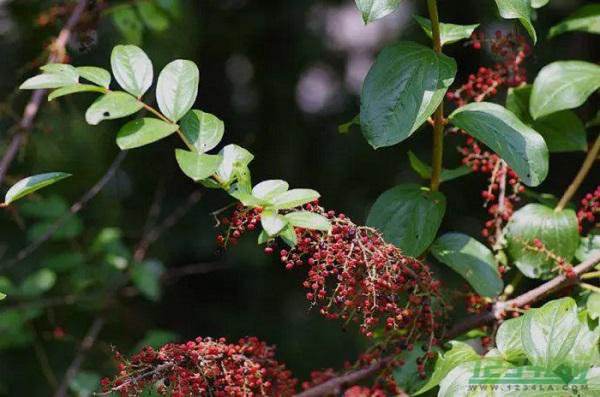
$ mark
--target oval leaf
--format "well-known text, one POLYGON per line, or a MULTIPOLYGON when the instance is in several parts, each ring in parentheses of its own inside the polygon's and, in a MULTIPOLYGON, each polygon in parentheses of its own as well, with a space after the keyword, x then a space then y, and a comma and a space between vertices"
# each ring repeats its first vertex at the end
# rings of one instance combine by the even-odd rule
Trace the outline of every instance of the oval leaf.
POLYGON ((554 26, 550 29, 548 37, 551 38, 566 32, 573 31, 581 31, 596 34, 600 34, 600 4, 591 4, 583 6, 565 20, 554 26))
POLYGON ((33 297, 38 296, 51 289, 55 285, 56 279, 56 274, 48 269, 41 269, 30 275, 26 277, 22 284, 21 283, 19 294, 23 296, 29 297, 33 297))
POLYGON ((374 148, 389 146, 399 143, 407 138, 424 123, 442 101, 448 88, 453 82, 456 72, 456 64, 454 60, 443 55, 439 55, 429 48, 413 42, 401 42, 401 43, 387 47, 380 53, 365 80, 361 97, 360 121, 363 135, 374 148))
POLYGON ((58 88, 70 85, 77 84, 79 79, 79 75, 73 66, 66 64, 47 64, 40 68, 44 73, 30 78, 20 85, 19 89, 47 89, 58 88))
POLYGON ((19 181, 11 187, 5 196, 5 204, 10 204, 23 197, 52 184, 53 184, 72 175, 61 172, 53 172, 51 173, 39 174, 25 178, 19 181))
POLYGON ((116 80, 121 87, 126 91, 139 98, 149 89, 152 84, 153 78, 153 67, 150 60, 143 50, 136 46, 132 45, 118 45, 114 47, 111 56, 111 67, 116 80))
POLYGON ((133 44, 141 44, 144 27, 142 22, 132 6, 126 7, 115 7, 112 13, 112 19, 115 26, 125 40, 127 42, 133 44))
POLYGON ((521 329, 523 320, 523 316, 507 320, 502 323, 498 329, 496 336, 496 345, 505 360, 510 361, 518 360, 527 357, 521 340, 521 329))
POLYGON ((247 150, 235 144, 231 144, 222 148, 219 153, 223 158, 223 159, 217 171, 217 176, 223 183, 227 184, 231 182, 235 175, 236 171, 245 168, 253 160, 254 156, 247 150))
POLYGON ((322 215, 307 211, 297 211, 286 214, 285 217, 292 226, 308 229, 314 230, 329 231, 331 227, 330 221, 322 215))
POLYGON ((447 233, 436 240, 431 247, 431 251, 437 260, 447 265, 465 278, 477 293, 482 296, 491 297, 497 296, 503 290, 503 282, 497 268, 493 253, 485 246, 478 241, 464 234, 458 233, 447 233))
POLYGON ((539 204, 529 204, 514 213, 506 228, 507 248, 509 254, 521 272, 527 277, 547 279, 554 275, 553 269, 557 264, 543 252, 538 252, 532 249, 535 239, 539 239, 544 245, 546 249, 559 256, 568 262, 572 260, 579 244, 578 225, 576 213, 568 208, 556 213, 552 208, 539 204))
POLYGON ((501 17, 507 19, 518 19, 525 28, 531 37, 535 45, 537 39, 537 35, 531 20, 532 9, 530 0, 495 0, 501 17))
POLYGON ((279 195, 287 191, 290 185, 285 181, 281 180, 267 180, 257 184, 252 190, 252 195, 258 198, 268 201, 277 195, 279 195))
POLYGON ((297 207, 315 200, 319 198, 320 194, 316 191, 311 189, 293 189, 279 194, 272 198, 271 202, 273 207, 280 209, 288 209, 297 207))
POLYGON ((570 297, 551 301, 539 308, 528 311, 524 316, 521 331, 523 347, 531 364, 552 371, 562 363, 575 343, 579 328, 579 322, 577 314, 577 304, 570 297))
POLYGON ((508 164, 519 176, 527 186, 537 186, 545 179, 548 173, 548 149, 541 135, 518 119, 514 114, 502 106, 491 103, 481 102, 479 103, 472 103, 455 110, 449 117, 450 122, 484 143, 504 159, 508 164))
POLYGON ((105 93, 106 89, 97 86, 84 84, 77 84, 73 85, 67 86, 54 90, 49 94, 48 99, 50 101, 59 97, 75 93, 82 92, 96 92, 105 93))
POLYGON ((186 60, 175 60, 165 66, 158 78, 156 95, 159 108, 166 117, 175 122, 182 118, 192 107, 196 99, 198 90, 199 78, 199 72, 198 68, 194 62, 186 60))
POLYGON ((600 293, 596 292, 590 294, 587 301, 586 306, 590 318, 595 319, 600 318, 600 293))
POLYGON ((175 132, 178 128, 177 124, 168 123, 155 118, 143 118, 128 122, 118 132, 116 140, 118 146, 123 150, 140 147, 155 142, 168 136, 175 132))
POLYGON ((262 226, 269 236, 276 236, 288 223, 287 219, 283 216, 274 211, 265 210, 261 215, 261 224, 262 226))
POLYGON ((191 110, 183 117, 180 123, 181 129, 187 139, 198 151, 203 153, 212 149, 218 145, 224 134, 224 123, 214 115, 197 110, 191 110))
POLYGON ((97 85, 105 88, 109 88, 111 77, 110 72, 102 68, 96 67, 89 67, 77 67, 76 69, 80 77, 81 77, 97 85))
POLYGON ((96 125, 103 120, 115 119, 125 117, 135 113, 144 107, 142 103, 132 96, 124 92, 120 92, 110 92, 97 99, 87 110, 85 116, 87 122, 92 125, 96 125))
POLYGON ((441 192, 432 192, 425 188, 414 184, 406 184, 397 186, 383 193, 376 201, 371 209, 367 221, 368 225, 376 228, 383 233, 386 240, 403 250, 406 255, 417 257, 425 251, 434 240, 444 215, 446 207, 446 198, 441 192))
POLYGON ((146 1, 142 2, 137 2, 136 5, 139 13, 142 20, 149 29, 157 32, 161 32, 165 30, 169 27, 169 21, 164 12, 160 9, 152 2, 146 1))
POLYGON ((223 158, 221 155, 211 155, 193 152, 180 149, 176 149, 176 159, 179 166, 185 174, 196 182, 207 178, 214 174, 218 168, 223 158))
POLYGON ((581 61, 559 61, 550 64, 541 69, 534 82, 531 95, 530 108, 530 112, 534 119, 562 110, 576 108, 583 104, 591 94, 600 88, 600 66, 592 63, 581 61))
POLYGON ((391 13, 397 9, 399 5, 401 0, 355 0, 356 5, 361 12, 364 23, 367 24, 373 21, 384 17, 391 13))
MULTIPOLYGON (((473 32, 480 24, 460 25, 444 23, 440 23, 440 29, 441 43, 442 45, 454 43, 469 38, 473 32)), ((431 22, 429 19, 414 15, 413 18, 414 18, 429 37, 432 38, 432 31, 431 22)))

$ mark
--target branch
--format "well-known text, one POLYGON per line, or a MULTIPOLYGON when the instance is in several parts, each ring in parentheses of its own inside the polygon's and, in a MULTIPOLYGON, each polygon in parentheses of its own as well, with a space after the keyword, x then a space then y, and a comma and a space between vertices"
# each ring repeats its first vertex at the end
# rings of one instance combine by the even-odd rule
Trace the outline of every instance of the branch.
MULTIPOLYGON (((0 182, 1 184, 8 170, 27 134, 31 130, 43 99, 46 93, 46 89, 40 89, 33 92, 29 101, 25 108, 23 115, 18 125, 19 132, 14 135, 5 152, 0 162, 0 182)), ((63 61, 66 53, 66 46, 72 31, 79 21, 84 11, 87 4, 87 0, 79 0, 72 13, 53 44, 48 58, 47 63, 55 63, 63 61)))
POLYGON ((0 266, 0 270, 7 270, 26 258, 38 249, 44 243, 51 238, 58 229, 69 219, 74 215, 81 211, 87 203, 95 197, 99 193, 115 174, 120 165, 127 155, 127 151, 121 151, 115 158, 106 172, 95 185, 94 185, 82 196, 80 200, 71 206, 68 212, 55 221, 45 234, 41 236, 31 244, 20 251, 17 255, 0 266))
POLYGON ((77 354, 69 366, 59 387, 53 397, 65 397, 68 389, 70 385, 79 371, 87 353, 94 345, 99 334, 103 327, 105 322, 101 316, 95 319, 81 343, 77 354))
MULTIPOLYGON (((518 308, 538 301, 546 297, 551 293, 579 282, 578 278, 571 279, 561 274, 553 279, 511 300, 496 303, 490 311, 467 318, 449 330, 445 337, 448 340, 463 334, 472 329, 480 327, 501 319, 506 308, 518 308)), ((358 370, 352 371, 306 390, 295 397, 318 397, 327 395, 344 386, 356 383, 375 374, 386 366, 394 357, 388 356, 368 366, 358 370)), ((583 262, 572 269, 578 277, 600 263, 600 252, 591 256, 583 262)))

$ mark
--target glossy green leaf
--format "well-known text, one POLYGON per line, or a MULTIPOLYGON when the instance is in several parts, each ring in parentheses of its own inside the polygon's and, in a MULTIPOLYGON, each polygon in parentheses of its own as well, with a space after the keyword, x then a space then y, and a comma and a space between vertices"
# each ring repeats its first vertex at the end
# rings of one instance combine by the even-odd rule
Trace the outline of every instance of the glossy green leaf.
POLYGON ((537 38, 535 29, 531 21, 532 10, 530 0, 495 0, 497 6, 501 17, 505 19, 518 19, 525 28, 531 37, 535 45, 537 38))
POLYGON ((288 224, 288 220, 283 216, 274 211, 268 210, 264 210, 261 215, 261 224, 263 228, 268 234, 270 236, 275 236, 288 224))
POLYGON ((179 166, 186 175, 195 181, 203 180, 209 177, 215 173, 224 158, 220 155, 210 155, 202 153, 198 153, 180 149, 176 149, 176 159, 179 166))
POLYGON ((529 108, 532 85, 527 85, 516 88, 509 89, 506 101, 506 105, 507 109, 514 113, 519 119, 540 133, 543 137, 550 152, 554 153, 578 151, 587 151, 587 140, 585 127, 582 122, 576 114, 569 110, 564 110, 542 117, 534 121, 529 112, 529 108))
POLYGON ((531 0, 531 7, 534 8, 541 8, 545 6, 549 3, 550 0, 531 0))
POLYGON ((367 24, 371 22, 384 17, 396 10, 400 4, 401 0, 355 0, 356 5, 361 12, 364 23, 367 24))
POLYGON ((254 157, 249 151, 235 144, 231 144, 222 148, 219 153, 223 159, 216 173, 219 179, 225 183, 231 183, 233 178, 235 177, 236 171, 248 166, 247 165, 252 161, 254 157))
POLYGON ((548 173, 548 150, 543 138, 539 133, 526 125, 511 112, 502 106, 492 103, 481 102, 469 104, 454 111, 448 118, 451 123, 484 143, 499 155, 516 172, 526 185, 537 186, 545 179, 548 173))
POLYGON ((516 361, 526 357, 526 355, 521 338, 521 329, 523 320, 523 316, 506 320, 499 326, 496 336, 496 345, 503 358, 508 361, 516 361))
POLYGON ((292 226, 298 227, 306 229, 328 231, 331 229, 331 222, 326 218, 322 215, 307 211, 294 211, 296 212, 291 212, 284 215, 285 217, 292 226))
POLYGON ((87 109, 85 116, 87 122, 92 125, 98 125, 101 121, 120 118, 128 116, 137 112, 143 108, 143 104, 132 96, 124 92, 110 92, 100 97, 87 109))
POLYGON ((97 85, 105 88, 109 88, 111 77, 110 72, 102 68, 98 67, 93 67, 85 66, 83 67, 77 67, 76 69, 80 77, 81 77, 97 85))
POLYGON ((289 185, 286 181, 282 180, 266 180, 255 185, 252 190, 252 195, 258 198, 268 201, 272 199, 276 196, 288 191, 289 185))
POLYGON ((134 265, 131 272, 131 278, 133 283, 143 296, 152 301, 156 301, 160 298, 161 290, 161 286, 160 279, 165 270, 164 265, 157 260, 151 259, 138 264, 134 265))
POLYGON ((288 209, 295 208, 315 200, 319 198, 320 194, 316 191, 311 189, 293 189, 281 193, 276 195, 270 200, 273 206, 274 207, 280 209, 288 209))
MULTIPOLYGON (((477 389, 473 390, 469 389, 471 379, 478 374, 485 373, 486 369, 493 374, 494 377, 499 377, 514 368, 512 364, 493 357, 483 358, 478 361, 472 361, 464 363, 452 368, 448 374, 440 383, 440 388, 437 395, 439 397, 476 397, 501 396, 491 390, 491 385, 488 392, 482 391, 477 389)), ((513 396, 510 391, 504 392, 500 395, 504 397, 513 396)))
POLYGON ((48 291, 55 285, 56 281, 56 274, 48 269, 40 269, 26 277, 20 286, 19 290, 19 294, 26 297, 35 297, 40 295, 48 291))
MULTIPOLYGON (((409 151, 408 154, 411 167, 424 179, 431 179, 432 168, 427 164, 423 162, 411 151, 409 151)), ((444 182, 448 181, 464 176, 473 172, 472 168, 464 165, 453 169, 442 169, 441 174, 441 181, 444 182)))
POLYGON ((538 366, 551 371, 558 367, 565 359, 576 341, 579 329, 579 323, 576 303, 571 297, 551 301, 539 308, 525 313, 521 329, 521 335, 523 346, 529 361, 533 365, 538 366))
POLYGON ((220 142, 224 134, 224 123, 214 115, 194 109, 188 112, 180 121, 181 130, 189 142, 200 152, 204 153, 216 147, 220 142))
POLYGON ((578 331, 575 338, 575 342, 573 346, 569 351, 565 359, 562 364, 571 369, 571 372, 577 373, 595 363, 600 363, 599 343, 600 335, 600 327, 596 326, 590 327, 588 320, 588 313, 583 311, 578 314, 579 322, 577 325, 578 331))
POLYGON ((576 251, 575 256, 580 262, 584 261, 592 255, 600 254, 600 230, 594 230, 587 236, 580 238, 580 243, 576 251))
POLYGON ((1 301, 5 299, 7 295, 1 292, 0 293, 0 301, 1 301))
POLYGON ((546 249, 561 257, 568 262, 572 260, 579 244, 578 225, 576 214, 573 210, 565 209, 557 213, 552 208, 539 204, 529 204, 514 213, 506 228, 506 237, 508 244, 507 250, 509 255, 523 274, 528 277, 546 279, 551 277, 556 273, 552 270, 557 264, 544 253, 533 250, 535 239, 539 239, 544 245, 546 249))
POLYGON ((105 93, 106 91, 104 88, 93 85, 81 84, 76 84, 74 85, 66 86, 53 90, 48 96, 48 100, 51 101, 56 98, 75 93, 82 92, 94 92, 105 93))
POLYGON ((161 32, 165 30, 169 27, 169 21, 167 17, 163 11, 159 8, 151 1, 142 1, 136 3, 137 9, 140 16, 145 25, 151 30, 158 32, 161 32))
MULTIPOLYGON (((440 23, 440 33, 442 45, 454 43, 469 38, 473 32, 480 24, 460 25, 445 23, 440 23)), ((414 18, 429 37, 432 38, 432 31, 431 22, 429 19, 414 15, 413 18, 414 18)))
POLYGON ((562 110, 576 108, 583 104, 591 94, 600 88, 600 66, 592 63, 581 61, 559 61, 550 64, 541 69, 534 82, 530 103, 530 112, 534 119, 562 110))
POLYGON ((297 243, 297 235, 294 228, 291 224, 289 224, 280 232, 279 236, 283 241, 291 247, 295 247, 297 243))
POLYGON ((445 264, 465 278, 476 292, 480 295, 488 297, 495 297, 503 290, 503 282, 497 268, 493 253, 484 245, 470 236, 459 233, 447 233, 438 238, 431 247, 431 251, 437 260, 445 264))
POLYGON ((154 118, 143 118, 141 119, 133 120, 125 124, 119 131, 117 135, 116 142, 120 149, 125 150, 140 147, 155 142, 168 136, 174 133, 179 127, 175 124, 170 123, 154 118))
POLYGON ((143 30, 143 23, 133 7, 118 7, 112 14, 112 19, 115 26, 127 43, 138 45, 142 44, 143 30))
POLYGON ((227 192, 233 197, 240 201, 244 206, 249 207, 267 207, 270 203, 266 201, 256 197, 242 188, 241 189, 236 185, 227 192))
POLYGON ((132 45, 118 45, 113 48, 111 56, 111 64, 113 75, 120 86, 126 91, 139 98, 149 89, 152 84, 153 78, 153 67, 150 60, 143 50, 136 46, 132 45))
POLYGON ((71 176, 71 174, 60 172, 52 172, 32 176, 22 179, 13 185, 6 194, 4 200, 5 204, 10 204, 20 199, 21 198, 47 186, 51 185, 61 180, 71 176))
POLYGON ((257 242, 260 245, 264 244, 273 239, 272 238, 272 237, 268 235, 268 234, 265 230, 261 230, 258 237, 257 242))
POLYGON ((417 392, 413 395, 419 395, 435 387, 456 367, 462 364, 480 360, 481 358, 471 346, 463 342, 457 341, 450 341, 451 349, 442 355, 439 354, 435 366, 434 370, 428 382, 417 392))
POLYGON ((548 37, 551 38, 566 32, 577 31, 586 32, 596 34, 600 34, 600 4, 589 4, 581 7, 566 19, 550 29, 548 37))
POLYGON ((79 80, 79 75, 73 66, 66 64, 48 64, 39 68, 44 72, 41 74, 27 79, 18 89, 47 89, 58 88, 75 84, 77 84, 79 80))
POLYGON ((443 99, 448 88, 453 82, 456 72, 456 64, 454 60, 444 55, 438 55, 432 49, 413 42, 403 42, 387 47, 380 53, 365 79, 361 97, 360 121, 363 135, 374 148, 394 145, 406 139, 426 121, 443 99))
POLYGON ((407 255, 415 257, 419 256, 428 248, 435 238, 446 210, 446 198, 441 192, 432 192, 427 189, 415 184, 403 184, 395 187, 381 194, 372 207, 367 219, 367 224, 380 230, 387 241, 398 247, 407 255))
POLYGON ((186 60, 175 60, 166 65, 159 75, 157 85, 156 96, 159 108, 166 117, 175 122, 182 118, 192 107, 197 97, 199 80, 199 72, 198 68, 194 62, 186 60))

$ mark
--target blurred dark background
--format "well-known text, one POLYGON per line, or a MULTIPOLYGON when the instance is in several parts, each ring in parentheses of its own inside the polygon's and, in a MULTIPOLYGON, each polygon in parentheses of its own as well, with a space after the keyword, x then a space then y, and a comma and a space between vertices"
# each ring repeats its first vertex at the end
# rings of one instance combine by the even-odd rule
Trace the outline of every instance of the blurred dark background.
MULTIPOLYGON (((428 41, 411 16, 426 15, 425 1, 404 0, 398 12, 365 27, 353 1, 297 0, 182 0, 179 12, 161 32, 144 29, 140 44, 153 60, 156 76, 163 65, 175 58, 191 59, 200 66, 200 88, 196 107, 219 116, 226 124, 224 143, 238 143, 256 154, 251 166, 254 181, 275 178, 287 179, 292 187, 311 187, 321 192, 323 206, 347 213, 356 223, 363 223, 370 206, 381 192, 401 182, 424 182, 410 169, 406 151, 411 150, 423 160, 430 161, 431 134, 427 125, 401 145, 373 151, 356 128, 343 135, 336 128, 358 114, 361 83, 377 52, 385 45, 400 40, 428 41)), ((277 346, 278 358, 304 379, 312 368, 337 367, 354 358, 368 343, 351 328, 344 330, 340 323, 322 319, 317 312, 310 312, 302 287, 303 270, 286 271, 275 257, 266 256, 256 244, 256 234, 245 236, 235 248, 216 254, 214 219, 208 214, 232 202, 223 192, 205 190, 201 201, 151 248, 147 257, 160 260, 167 270, 206 262, 209 272, 178 278, 166 284, 158 301, 117 293, 119 302, 107 314, 107 323, 83 368, 86 373, 108 375, 114 371, 110 358, 111 345, 128 354, 147 336, 183 341, 198 336, 224 336, 232 340, 253 334, 277 346)), ((0 263, 32 241, 31 228, 40 222, 36 204, 49 206, 50 199, 70 205, 101 177, 119 151, 113 141, 121 121, 104 122, 98 126, 87 126, 83 115, 93 96, 80 94, 44 104, 29 141, 14 163, 2 191, 20 177, 53 170, 73 173, 73 177, 17 206, 17 213, 3 212, 0 227, 0 263)), ((80 214, 65 238, 52 240, 8 272, 0 273, 16 284, 32 272, 49 265, 48 260, 67 260, 59 255, 82 253, 84 257, 102 230, 119 230, 122 244, 130 250, 140 238, 154 197, 162 192, 161 219, 183 204, 190 193, 200 188, 179 172, 172 152, 180 143, 174 138, 130 152, 114 179, 80 214)), ((24 343, 0 339, 0 396, 44 396, 52 393, 41 367, 39 349, 43 349, 49 366, 59 380, 76 352, 78 343, 97 314, 90 302, 45 306, 20 332, 31 334, 24 343), (64 331, 65 337, 56 338, 57 327, 64 331)), ((61 25, 60 20, 40 27, 39 16, 59 2, 22 0, 0 1, 0 96, 3 113, 0 122, 0 146, 4 152, 15 114, 18 118, 30 94, 16 91, 17 86, 36 71, 32 66, 61 25)), ((548 6, 537 11, 535 23, 540 40, 527 64, 530 78, 545 64, 560 59, 598 60, 598 36, 573 32, 550 40, 545 39, 548 29, 588 0, 551 0, 548 6)), ((481 205, 480 192, 486 184, 483 176, 471 175, 442 185, 449 204, 442 229, 458 230, 478 237, 486 211, 481 205)), ((116 27, 110 10, 121 2, 108 2, 96 29, 72 40, 69 51, 73 65, 108 66, 112 46, 128 41, 116 27)), ((439 1, 441 21, 465 24, 480 22, 484 32, 522 30, 518 22, 499 19, 493 0, 439 1)), ((560 195, 578 169, 582 153, 552 155, 550 177, 537 191, 560 195)), ((455 43, 444 50, 459 63, 458 84, 479 66, 494 63, 489 53, 455 43)), ((459 165, 458 138, 450 137, 446 143, 445 165, 450 168, 459 165)), ((54 288, 38 299, 63 296, 71 291, 62 283, 73 276, 55 269, 58 276, 54 288)), ((598 102, 579 110, 583 120, 590 120, 598 102)), ((0 310, 28 303, 7 300, 0 305, 0 310)), ((503 103, 503 93, 493 100, 503 103)))

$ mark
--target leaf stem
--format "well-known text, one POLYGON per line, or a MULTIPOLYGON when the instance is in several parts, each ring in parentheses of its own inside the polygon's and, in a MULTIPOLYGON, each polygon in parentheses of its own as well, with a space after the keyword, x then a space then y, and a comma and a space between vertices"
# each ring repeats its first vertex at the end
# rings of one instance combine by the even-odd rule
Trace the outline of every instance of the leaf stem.
MULTIPOLYGON (((444 128, 444 103, 443 100, 435 111, 433 119, 433 145, 432 168, 430 187, 432 192, 438 191, 441 181, 441 177, 443 154, 444 128)), ((433 48, 436 53, 441 54, 442 48, 440 30, 440 25, 436 0, 427 0, 428 10, 432 26, 432 34, 433 48)))
POLYGON ((583 274, 582 275, 580 278, 583 279, 587 279, 600 278, 600 271, 593 271, 595 272, 591 272, 583 274))
POLYGON ((590 148, 578 173, 571 184, 570 184, 557 205, 554 212, 559 212, 564 209, 567 204, 573 197, 589 172, 600 151, 600 133, 596 139, 596 140, 591 148, 590 148))
POLYGON ((580 284, 581 288, 597 293, 600 293, 600 288, 591 284, 586 283, 582 283, 580 284))
MULTIPOLYGON (((153 107, 138 99, 138 100, 146 110, 155 115, 163 121, 170 124, 176 124, 171 120, 166 117, 161 113, 153 107)), ((186 146, 192 151, 197 151, 193 145, 185 136, 182 132, 179 126, 176 131, 186 146)))

